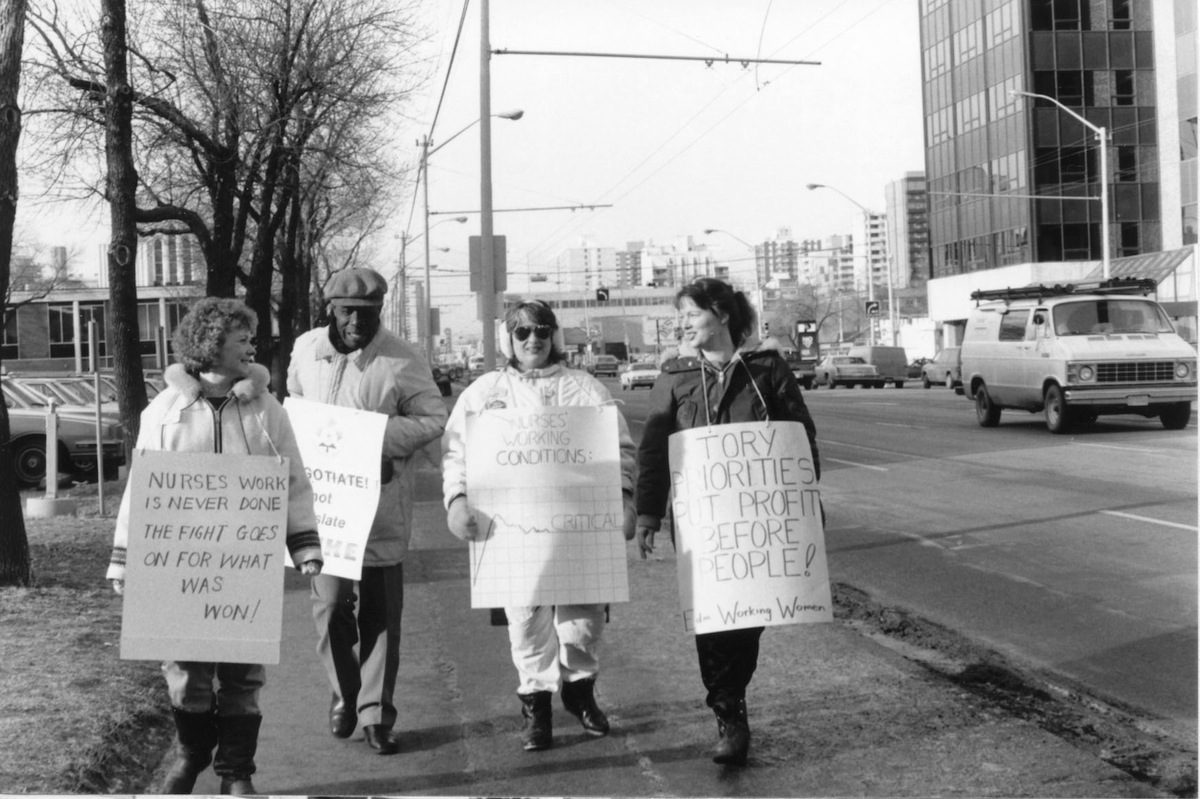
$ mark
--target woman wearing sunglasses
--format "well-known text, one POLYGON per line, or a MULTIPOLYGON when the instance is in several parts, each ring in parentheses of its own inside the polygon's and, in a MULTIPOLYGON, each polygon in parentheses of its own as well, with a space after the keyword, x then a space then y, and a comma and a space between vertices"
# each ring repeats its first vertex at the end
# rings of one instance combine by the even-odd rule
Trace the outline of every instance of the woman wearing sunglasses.
MULTIPOLYGON (((474 381, 459 397, 450 416, 443 439, 443 482, 448 527, 459 539, 475 540, 481 533, 468 508, 466 489, 465 439, 467 415, 487 409, 607 405, 613 401, 609 391, 591 375, 565 366, 560 332, 555 315, 546 302, 536 300, 518 303, 507 313, 497 341, 507 365, 474 381)), ((544 750, 552 746, 551 695, 560 689, 563 707, 578 718, 587 734, 599 737, 609 733, 608 719, 595 702, 594 687, 599 670, 598 647, 605 620, 604 604, 505 608, 513 661, 518 673, 523 718, 522 745, 526 751, 544 750)), ((617 414, 627 540, 632 538, 635 517, 633 499, 635 448, 622 414, 617 414)))
MULTIPOLYGON (((792 371, 776 350, 758 349, 749 345, 755 326, 755 312, 744 294, 719 279, 698 278, 678 291, 674 300, 682 321, 681 351, 689 354, 665 362, 652 394, 639 452, 636 537, 642 559, 653 550, 654 537, 667 510, 670 491, 669 438, 675 432, 691 428, 767 420, 801 422, 806 429, 817 479, 821 476, 815 427, 792 371)), ((712 754, 716 763, 745 765, 751 737, 744 696, 757 664, 762 626, 695 635, 695 642, 707 706, 713 709, 718 723, 718 740, 712 754)))

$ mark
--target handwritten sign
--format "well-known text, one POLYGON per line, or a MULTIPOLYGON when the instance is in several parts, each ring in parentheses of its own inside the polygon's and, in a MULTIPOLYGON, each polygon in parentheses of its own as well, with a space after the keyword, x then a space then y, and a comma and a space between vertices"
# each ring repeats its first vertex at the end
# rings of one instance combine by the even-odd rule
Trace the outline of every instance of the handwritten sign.
POLYGON ((490 410, 467 416, 466 480, 468 500, 485 537, 470 544, 472 608, 628 602, 628 587, 616 408, 609 406, 490 410))
POLYGON ((825 553, 818 485, 805 429, 799 422, 744 423, 692 429, 673 434, 668 442, 681 605, 685 630, 700 633, 749 627, 832 621, 832 604, 825 553))
POLYGON ((184 452, 136 451, 128 479, 131 487, 126 581, 119 657, 134 660, 176 660, 274 664, 279 662, 289 472, 286 459, 258 456, 184 452))
POLYGON ((324 562, 322 573, 354 580, 360 579, 363 555, 379 502, 382 447, 387 418, 385 414, 325 404, 288 396, 285 404, 312 487, 324 562))

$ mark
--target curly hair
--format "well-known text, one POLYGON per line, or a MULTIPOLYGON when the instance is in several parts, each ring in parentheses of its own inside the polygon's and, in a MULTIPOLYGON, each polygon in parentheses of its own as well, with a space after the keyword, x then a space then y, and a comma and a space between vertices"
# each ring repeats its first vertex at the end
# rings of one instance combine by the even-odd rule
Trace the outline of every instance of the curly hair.
MULTIPOLYGON (((545 301, 536 299, 519 302, 509 308, 505 315, 505 325, 506 335, 511 336, 513 330, 524 323, 527 318, 533 325, 545 325, 557 331, 558 325, 556 317, 549 304, 545 301)), ((564 360, 564 356, 552 335, 550 341, 552 345, 546 362, 548 366, 564 360)), ((509 359, 509 364, 516 367, 519 362, 514 353, 509 359)))
POLYGON ((176 328, 173 334, 172 341, 176 358, 188 372, 197 373, 210 369, 218 360, 227 335, 233 330, 241 328, 253 332, 257 325, 257 315, 241 300, 229 298, 206 297, 195 303, 176 328))

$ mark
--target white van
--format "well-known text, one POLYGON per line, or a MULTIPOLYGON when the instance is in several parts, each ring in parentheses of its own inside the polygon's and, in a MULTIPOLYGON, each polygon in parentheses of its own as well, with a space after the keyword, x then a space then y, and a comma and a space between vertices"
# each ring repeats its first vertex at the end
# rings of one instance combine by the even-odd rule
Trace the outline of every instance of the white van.
POLYGON ((1090 286, 1034 286, 972 293, 977 304, 969 316, 961 347, 962 392, 974 401, 979 424, 987 428, 998 425, 1002 408, 1044 413, 1046 425, 1052 433, 1066 432, 1074 423, 1089 424, 1102 414, 1134 414, 1158 418, 1166 429, 1186 428, 1197 393, 1197 352, 1176 333, 1169 318, 1157 302, 1145 296, 1156 289, 1153 280, 1112 279, 1090 286))

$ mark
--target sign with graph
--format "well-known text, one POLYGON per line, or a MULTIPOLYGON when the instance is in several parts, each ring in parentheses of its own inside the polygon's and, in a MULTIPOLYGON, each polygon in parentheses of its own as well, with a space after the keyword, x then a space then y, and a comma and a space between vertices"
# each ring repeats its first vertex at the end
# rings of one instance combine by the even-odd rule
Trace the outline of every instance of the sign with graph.
POLYGON ((469 546, 472 608, 620 602, 629 601, 616 408, 607 406, 488 410, 467 416, 466 476, 468 501, 483 535, 469 546))

